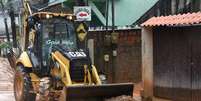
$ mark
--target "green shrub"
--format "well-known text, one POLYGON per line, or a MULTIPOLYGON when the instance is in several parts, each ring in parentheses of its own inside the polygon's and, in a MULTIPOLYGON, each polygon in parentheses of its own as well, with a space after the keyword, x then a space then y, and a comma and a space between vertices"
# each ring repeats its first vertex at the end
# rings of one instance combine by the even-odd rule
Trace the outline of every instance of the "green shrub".
POLYGON ((12 46, 10 42, 2 42, 4 43, 0 43, 0 49, 7 48, 11 48, 12 46))

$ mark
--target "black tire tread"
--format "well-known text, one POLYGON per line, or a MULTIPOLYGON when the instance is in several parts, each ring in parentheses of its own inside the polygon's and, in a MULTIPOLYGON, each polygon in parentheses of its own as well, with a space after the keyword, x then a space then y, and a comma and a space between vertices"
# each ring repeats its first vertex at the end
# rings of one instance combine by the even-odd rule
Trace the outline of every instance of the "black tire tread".
POLYGON ((19 72, 23 77, 24 81, 24 84, 23 97, 22 101, 35 101, 36 97, 36 94, 32 93, 30 93, 30 91, 33 87, 32 86, 31 78, 28 72, 27 74, 26 72, 23 68, 25 67, 21 66, 17 66, 17 71, 15 72, 19 72))

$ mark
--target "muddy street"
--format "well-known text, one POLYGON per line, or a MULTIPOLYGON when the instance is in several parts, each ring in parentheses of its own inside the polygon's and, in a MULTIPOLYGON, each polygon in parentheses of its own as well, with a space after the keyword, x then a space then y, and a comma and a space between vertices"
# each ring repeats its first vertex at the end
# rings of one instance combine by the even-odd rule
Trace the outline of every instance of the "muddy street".
POLYGON ((13 71, 9 65, 9 64, 7 60, 8 59, 0 58, 0 101, 16 101, 14 100, 13 87, 13 71))

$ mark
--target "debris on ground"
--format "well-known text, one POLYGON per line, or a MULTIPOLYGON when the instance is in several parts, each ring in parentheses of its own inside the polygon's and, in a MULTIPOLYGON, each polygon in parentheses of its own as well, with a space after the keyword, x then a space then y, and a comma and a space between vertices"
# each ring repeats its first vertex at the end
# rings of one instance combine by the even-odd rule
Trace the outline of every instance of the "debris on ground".
POLYGON ((138 83, 134 85, 135 89, 134 87, 133 97, 129 96, 122 95, 122 96, 115 97, 108 99, 104 100, 107 101, 142 101, 141 98, 140 92, 142 89, 142 84, 140 83, 138 83))
POLYGON ((122 96, 115 97, 108 99, 104 100, 107 101, 136 101, 133 97, 129 96, 122 95, 122 96))
POLYGON ((136 101, 142 101, 141 98, 141 91, 143 90, 142 83, 140 81, 139 83, 135 83, 134 85, 134 89, 133 96, 136 101))

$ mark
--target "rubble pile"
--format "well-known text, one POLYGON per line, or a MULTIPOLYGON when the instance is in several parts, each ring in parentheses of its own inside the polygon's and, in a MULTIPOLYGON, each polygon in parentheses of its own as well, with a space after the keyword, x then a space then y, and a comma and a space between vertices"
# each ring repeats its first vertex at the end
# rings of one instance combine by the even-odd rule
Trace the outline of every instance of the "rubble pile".
POLYGON ((106 99, 105 101, 136 101, 133 97, 129 96, 122 95, 124 96, 113 97, 115 98, 106 99))

